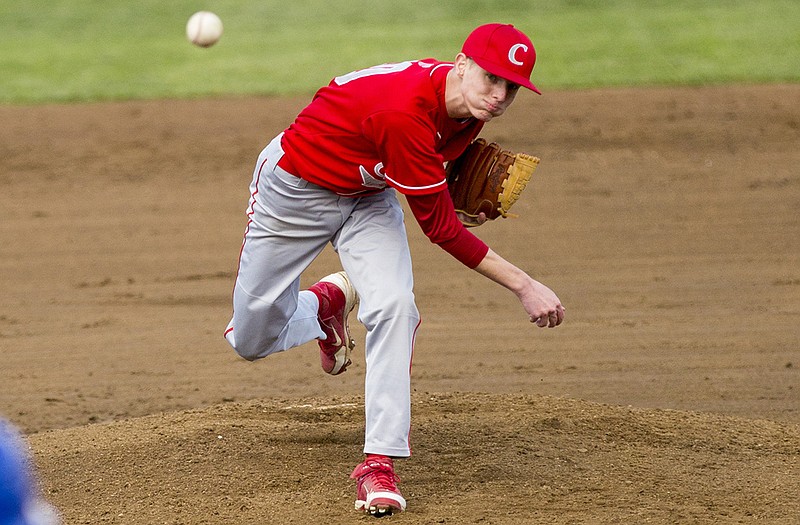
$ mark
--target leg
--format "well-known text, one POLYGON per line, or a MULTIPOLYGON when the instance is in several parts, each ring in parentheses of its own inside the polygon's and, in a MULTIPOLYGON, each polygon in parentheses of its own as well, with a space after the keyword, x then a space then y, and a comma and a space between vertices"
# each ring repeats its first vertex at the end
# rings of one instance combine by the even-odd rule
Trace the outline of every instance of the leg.
POLYGON ((257 163, 251 187, 251 199, 248 215, 249 219, 240 257, 239 268, 233 294, 233 316, 225 332, 226 339, 242 357, 252 361, 324 336, 317 320, 318 300, 312 292, 299 292, 300 275, 309 265, 340 228, 343 215, 336 195, 285 172, 275 165, 283 153, 277 137, 262 152, 257 163))
POLYGON ((365 452, 396 457, 407 457, 411 454, 408 439, 410 424, 410 370, 414 338, 420 319, 414 300, 412 267, 402 209, 393 190, 389 190, 360 200, 334 241, 344 268, 360 295, 359 320, 367 327, 366 350, 365 409, 366 415, 365 452))

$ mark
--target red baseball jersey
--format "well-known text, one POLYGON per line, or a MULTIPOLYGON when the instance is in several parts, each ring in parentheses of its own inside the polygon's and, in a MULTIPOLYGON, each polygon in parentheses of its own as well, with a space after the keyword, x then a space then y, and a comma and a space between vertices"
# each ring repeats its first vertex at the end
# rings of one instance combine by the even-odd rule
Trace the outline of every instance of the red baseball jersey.
POLYGON ((284 133, 282 144, 286 155, 281 165, 296 175, 345 196, 357 196, 381 191, 389 185, 405 195, 421 195, 438 192, 446 187, 444 162, 457 157, 480 132, 483 122, 473 118, 458 120, 448 117, 445 105, 445 77, 454 64, 426 59, 371 67, 334 78, 329 85, 320 89, 309 104, 284 133))

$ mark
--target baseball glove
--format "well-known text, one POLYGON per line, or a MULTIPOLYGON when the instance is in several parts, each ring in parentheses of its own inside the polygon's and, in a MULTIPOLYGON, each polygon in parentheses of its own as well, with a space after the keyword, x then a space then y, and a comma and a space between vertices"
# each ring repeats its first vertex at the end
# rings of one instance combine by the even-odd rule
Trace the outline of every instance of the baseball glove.
POLYGON ((488 220, 493 220, 500 216, 507 217, 509 208, 517 201, 541 159, 524 153, 515 153, 502 149, 496 142, 488 143, 484 138, 477 138, 470 144, 462 155, 447 164, 446 168, 448 188, 460 221, 467 227, 473 227, 482 224, 478 219, 482 211, 488 220))

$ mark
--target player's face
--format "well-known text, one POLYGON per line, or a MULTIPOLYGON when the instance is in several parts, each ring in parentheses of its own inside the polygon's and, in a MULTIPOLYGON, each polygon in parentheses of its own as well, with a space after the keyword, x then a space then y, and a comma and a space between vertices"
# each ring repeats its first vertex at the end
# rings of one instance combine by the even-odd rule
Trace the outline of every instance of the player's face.
POLYGON ((482 68, 471 59, 466 59, 463 68, 461 91, 466 108, 473 117, 486 122, 503 114, 513 101, 519 89, 519 85, 511 83, 504 79, 496 76, 482 68))

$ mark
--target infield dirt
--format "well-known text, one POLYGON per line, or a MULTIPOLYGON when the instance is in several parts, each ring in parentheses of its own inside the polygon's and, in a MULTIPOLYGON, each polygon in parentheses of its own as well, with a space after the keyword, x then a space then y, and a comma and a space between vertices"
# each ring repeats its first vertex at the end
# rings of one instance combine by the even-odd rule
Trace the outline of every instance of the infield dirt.
MULTIPOLYGON (((800 512, 800 85, 598 90, 522 96, 503 118, 486 126, 482 136, 542 158, 531 184, 513 210, 519 215, 474 230, 494 249, 554 289, 568 309, 565 325, 548 331, 531 326, 513 295, 465 268, 426 240, 412 219, 408 224, 422 321, 414 353, 413 457, 396 463, 410 509, 387 520, 401 524, 632 523, 799 523, 800 512)), ((204 524, 356 523, 372 520, 353 511, 354 484, 347 476, 360 459, 363 427, 363 329, 357 325, 355 363, 342 377, 322 374, 313 344, 251 364, 237 358, 224 339, 252 169, 258 152, 308 101, 308 97, 110 103, 0 108, 0 350, 0 413, 25 431, 45 494, 67 523, 204 524)), ((340 267, 329 249, 309 268, 304 286, 340 267)))

